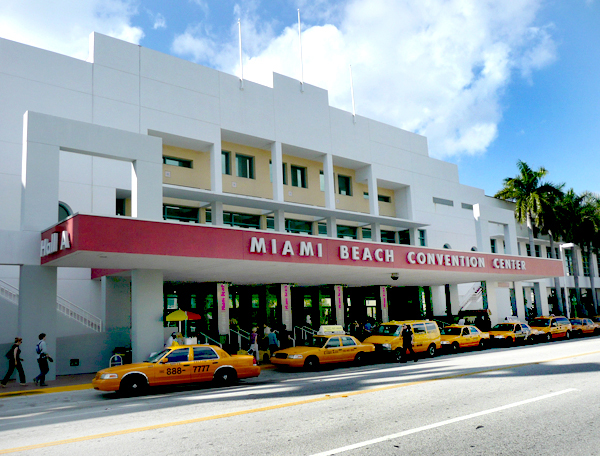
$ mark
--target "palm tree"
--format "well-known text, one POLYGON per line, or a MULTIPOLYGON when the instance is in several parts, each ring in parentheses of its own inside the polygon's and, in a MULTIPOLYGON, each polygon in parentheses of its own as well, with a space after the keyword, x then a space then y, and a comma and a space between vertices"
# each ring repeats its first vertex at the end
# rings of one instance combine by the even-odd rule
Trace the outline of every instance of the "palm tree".
MULTIPOLYGON (((594 246, 594 242, 598 243, 598 236, 600 229, 599 203, 597 197, 589 192, 585 192, 580 195, 576 194, 572 188, 564 194, 560 204, 564 217, 562 221, 564 241, 578 245, 582 251, 582 255, 587 255, 589 265, 592 266, 592 255, 594 246)), ((581 293, 579 285, 579 277, 577 255, 576 249, 572 249, 573 272, 576 297, 576 311, 582 308, 581 299, 581 293)), ((595 292, 594 275, 592 270, 590 274, 590 283, 592 290, 592 296, 595 310, 597 311, 598 305, 597 298, 595 292)))
MULTIPOLYGON (((529 236, 530 255, 535 255, 534 234, 534 229, 540 229, 544 224, 544 217, 550 220, 550 212, 558 198, 562 196, 562 185, 558 186, 541 180, 547 175, 547 170, 541 166, 536 172, 526 163, 520 160, 516 163, 520 174, 513 178, 503 179, 504 187, 496 193, 495 197, 515 203, 515 217, 518 222, 526 224, 529 236)), ((541 313, 541 305, 540 298, 536 292, 536 303, 537 315, 541 313)), ((560 295, 557 289, 557 297, 560 295)))

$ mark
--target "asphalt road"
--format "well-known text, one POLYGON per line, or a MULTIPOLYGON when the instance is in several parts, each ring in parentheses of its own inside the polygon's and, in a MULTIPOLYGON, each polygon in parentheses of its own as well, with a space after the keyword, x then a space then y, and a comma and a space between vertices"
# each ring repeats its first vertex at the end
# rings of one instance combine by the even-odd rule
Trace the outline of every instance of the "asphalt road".
POLYGON ((358 367, 350 366, 327 368, 316 373, 264 371, 259 378, 243 381, 236 387, 218 388, 206 385, 184 388, 157 390, 142 398, 123 398, 90 390, 0 399, 0 454, 15 453, 34 455, 95 454, 126 455, 273 455, 599 455, 600 381, 600 337, 515 348, 468 352, 401 364, 385 363, 358 367))

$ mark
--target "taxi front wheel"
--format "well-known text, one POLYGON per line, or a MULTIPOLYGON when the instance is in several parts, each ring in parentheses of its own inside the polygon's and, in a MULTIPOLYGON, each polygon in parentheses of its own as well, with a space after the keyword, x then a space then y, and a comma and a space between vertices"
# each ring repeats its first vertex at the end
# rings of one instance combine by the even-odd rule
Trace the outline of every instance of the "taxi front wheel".
POLYGON ((122 380, 120 385, 119 392, 126 395, 138 395, 143 393, 147 389, 148 384, 145 378, 140 375, 129 375, 122 380))
POLYGON ((547 335, 547 341, 550 341, 548 342, 552 341, 552 335, 553 334, 549 333, 547 335))
POLYGON ((314 356, 310 356, 305 360, 304 367, 308 370, 314 370, 318 367, 319 363, 319 362, 318 358, 314 356))
POLYGON ((215 382, 221 385, 225 386, 229 386, 235 383, 237 379, 237 375, 235 370, 227 368, 228 369, 221 369, 215 373, 214 378, 215 382))

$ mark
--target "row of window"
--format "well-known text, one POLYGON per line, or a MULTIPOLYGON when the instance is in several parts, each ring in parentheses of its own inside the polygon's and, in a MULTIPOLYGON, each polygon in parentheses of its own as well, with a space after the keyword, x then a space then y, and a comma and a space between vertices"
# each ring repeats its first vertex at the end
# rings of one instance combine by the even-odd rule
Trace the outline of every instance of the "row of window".
MULTIPOLYGON (((200 221, 200 209, 196 208, 172 205, 163 205, 163 219, 199 223, 200 221)), ((260 215, 249 214, 230 212, 223 212, 223 224, 226 226, 260 229, 260 215)), ((292 219, 285 219, 285 231, 291 233, 313 235, 313 222, 309 221, 292 219)), ((381 230, 381 241, 387 243, 396 243, 410 245, 410 236, 408 230, 398 231, 398 240, 396 240, 396 231, 381 230)), ((353 226, 337 225, 337 237, 347 239, 358 239, 358 228, 353 226)), ((327 236, 327 224, 319 221, 318 225, 318 236, 327 236)), ((426 246, 426 235, 425 230, 418 230, 419 240, 419 245, 426 246)), ((362 227, 362 239, 372 239, 372 230, 368 228, 362 227)), ((274 218, 267 216, 266 221, 268 230, 274 230, 274 218)), ((206 223, 212 223, 212 215, 210 209, 206 209, 206 223)))
MULTIPOLYGON (((253 156, 235 153, 236 177, 244 178, 255 179, 255 160, 253 156)), ((308 168, 295 165, 289 165, 291 186, 301 188, 308 188, 308 168)), ((338 193, 341 195, 353 196, 351 176, 337 175, 338 193)), ((187 168, 192 168, 193 162, 190 160, 167 156, 163 156, 163 164, 187 168)), ((222 151, 221 160, 222 173, 228 175, 232 175, 232 153, 228 151, 222 151)), ((283 185, 288 185, 288 167, 287 163, 282 163, 283 185)), ((382 202, 391 203, 391 196, 378 195, 378 201, 382 202)), ((324 175, 322 169, 320 172, 320 190, 324 192, 324 175)), ((272 164, 270 160, 270 181, 273 182, 272 171, 272 164)), ((367 191, 363 193, 364 198, 368 199, 369 195, 367 191)))

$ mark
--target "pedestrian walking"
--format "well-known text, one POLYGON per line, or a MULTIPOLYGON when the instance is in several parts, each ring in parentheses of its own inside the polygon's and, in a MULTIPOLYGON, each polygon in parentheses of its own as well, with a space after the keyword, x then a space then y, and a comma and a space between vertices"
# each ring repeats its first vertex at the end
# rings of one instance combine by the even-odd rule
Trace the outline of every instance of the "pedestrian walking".
POLYGON ((46 334, 42 333, 38 335, 39 341, 36 347, 37 360, 40 370, 40 374, 34 378, 34 383, 43 386, 48 386, 45 382, 45 377, 49 370, 49 361, 52 362, 53 360, 48 354, 46 340, 45 342, 46 334))
POLYGON ((259 355, 259 351, 257 329, 256 327, 253 327, 250 336, 250 351, 252 355, 253 355, 255 359, 258 365, 260 360, 259 355))
POLYGON ((268 335, 268 339, 270 355, 272 356, 273 355, 275 351, 279 350, 279 342, 277 338, 277 335, 275 331, 271 331, 268 335))
POLYGON ((402 362, 405 362, 404 358, 407 356, 406 352, 409 352, 414 362, 418 361, 417 357, 413 349, 414 339, 413 331, 409 325, 403 325, 402 333, 403 349, 403 358, 402 362))
POLYGON ((14 343, 6 354, 9 361, 9 367, 7 373, 1 382, 1 387, 5 388, 11 376, 15 369, 18 371, 20 383, 22 386, 26 385, 26 380, 24 371, 21 362, 23 361, 20 357, 21 352, 20 347, 23 339, 19 337, 15 337, 14 343))

